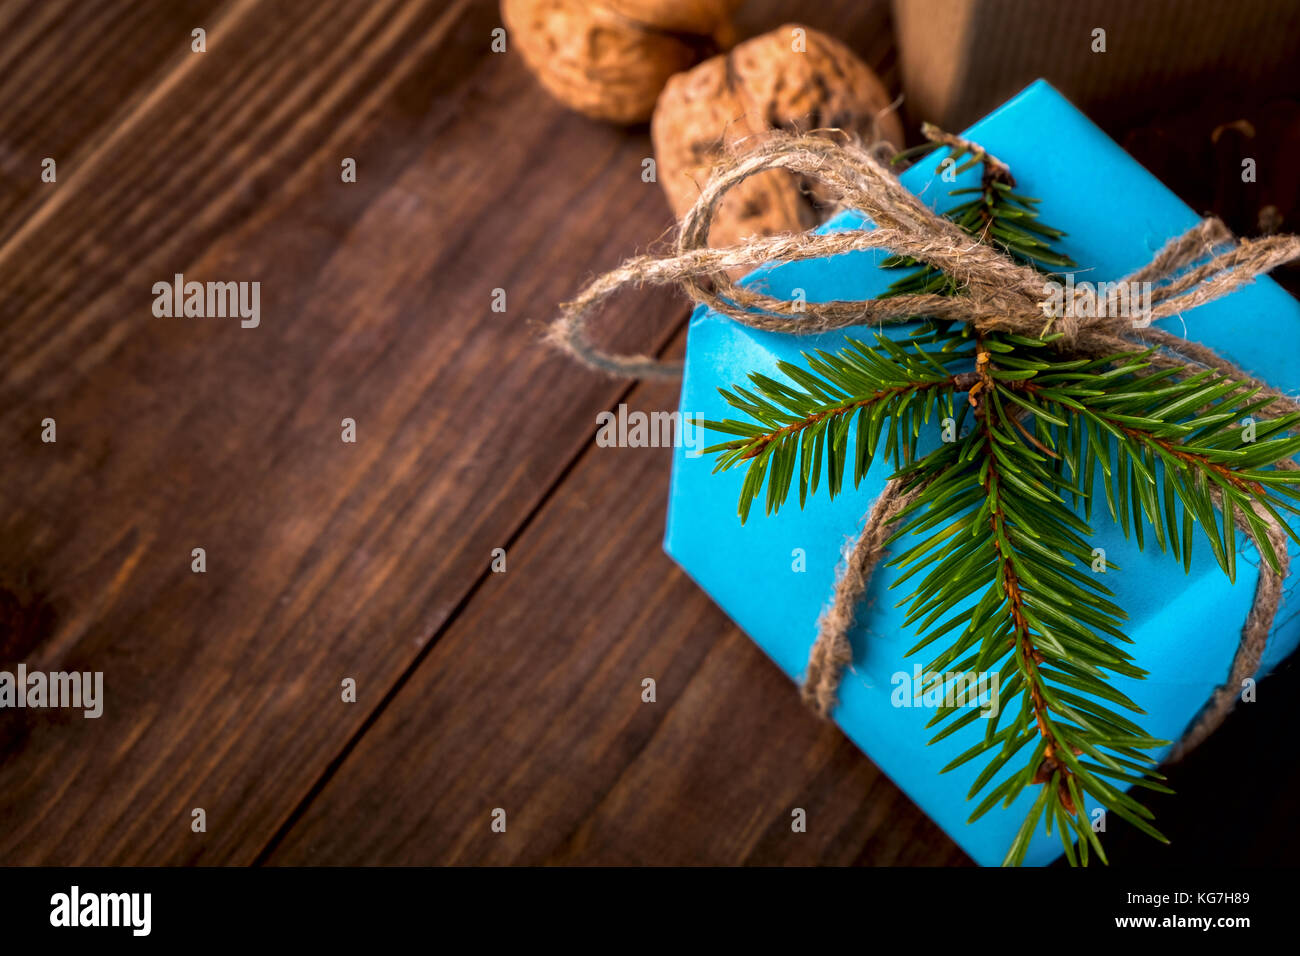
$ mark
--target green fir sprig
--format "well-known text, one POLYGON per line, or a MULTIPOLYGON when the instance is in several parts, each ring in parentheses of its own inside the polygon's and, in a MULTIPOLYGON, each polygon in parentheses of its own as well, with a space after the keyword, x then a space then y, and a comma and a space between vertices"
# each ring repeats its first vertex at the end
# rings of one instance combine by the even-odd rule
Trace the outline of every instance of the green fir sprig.
MULTIPOLYGON (((1113 676, 1145 677, 1125 648, 1124 614, 1096 571, 1091 516, 1099 471, 1105 505, 1124 532, 1144 548, 1148 533, 1188 569, 1198 526, 1225 575, 1235 578, 1237 517, 1247 524, 1265 562, 1278 568, 1265 517, 1300 542, 1281 514, 1300 514, 1300 472, 1273 470, 1273 463, 1300 453, 1300 439, 1289 435, 1300 414, 1260 421, 1247 443, 1236 423, 1265 411, 1271 400, 1218 373, 1153 368, 1150 350, 1092 359, 1067 359, 1049 347, 1057 335, 976 334, 966 324, 924 320, 903 343, 876 333, 873 345, 851 338, 839 352, 802 353, 805 365, 778 363, 785 381, 753 372, 749 385, 719 391, 744 418, 706 423, 729 439, 706 450, 717 455, 715 471, 746 466, 738 510, 743 523, 760 496, 768 513, 779 511, 797 482, 800 506, 824 484, 833 498, 850 475, 855 487, 878 457, 885 457, 913 500, 897 519, 889 544, 898 576, 892 586, 912 588, 899 602, 919 637, 909 656, 930 647, 928 690, 960 673, 969 685, 996 671, 1000 706, 977 742, 943 769, 984 761, 967 799, 980 799, 969 820, 1013 802, 1031 785, 1041 788, 1003 862, 1019 866, 1039 824, 1058 833, 1071 865, 1106 856, 1084 808, 1088 798, 1159 840, 1152 814, 1126 788, 1169 792, 1147 751, 1166 746, 1133 721, 1143 711, 1113 684, 1113 676), (926 454, 917 451, 925 427, 944 427, 946 440, 926 454)), ((1008 168, 980 151, 957 169, 984 164, 978 195, 945 214, 968 232, 1041 269, 1074 265, 1050 245, 1064 234, 1038 222, 1038 200, 1017 194, 1008 168)), ((889 292, 960 294, 947 275, 901 257, 889 257, 887 268, 914 267, 889 292)), ((928 726, 939 728, 931 744, 981 717, 979 707, 941 706, 928 726)))

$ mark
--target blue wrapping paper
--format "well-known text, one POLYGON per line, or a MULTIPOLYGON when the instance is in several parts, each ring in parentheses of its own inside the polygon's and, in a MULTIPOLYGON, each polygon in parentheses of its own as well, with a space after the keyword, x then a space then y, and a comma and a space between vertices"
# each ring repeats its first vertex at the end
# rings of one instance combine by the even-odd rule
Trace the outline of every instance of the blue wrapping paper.
MULTIPOLYGON (((714 459, 679 446, 674 454, 665 550, 790 677, 800 681, 843 554, 891 472, 890 461, 877 461, 855 490, 847 479, 844 492, 832 502, 822 486, 801 511, 794 496, 777 515, 764 515, 761 498, 744 527, 736 512, 744 468, 711 475, 714 459)), ((1199 217, 1045 81, 1038 81, 964 133, 1010 165, 1021 193, 1040 197, 1043 220, 1069 234, 1054 247, 1075 259, 1077 280, 1117 280, 1148 262, 1166 241, 1198 223, 1199 217)), ((1103 502, 1091 512, 1097 543, 1116 566, 1105 582, 1130 617, 1126 629, 1137 665, 1151 672, 1144 681, 1117 677, 1114 684, 1147 712, 1133 719, 1154 737, 1176 740, 1226 677, 1256 585, 1258 555, 1239 533, 1237 582, 1230 585, 1198 528, 1190 574, 1148 534, 1145 553, 1112 521, 1103 502)), ((965 796, 985 760, 978 758, 941 777, 938 770, 977 741, 985 728, 981 719, 929 747, 931 707, 894 707, 894 675, 930 660, 926 653, 903 657, 918 637, 895 604, 907 589, 887 590, 898 573, 878 567, 851 636, 854 652, 833 717, 847 735, 979 864, 1000 864, 1038 790, 1029 786, 1009 809, 995 807, 973 825, 965 823, 976 804, 965 796)), ((1289 393, 1300 391, 1300 304, 1267 277, 1233 294, 1155 325, 1208 345, 1244 369, 1289 393)), ((690 321, 680 412, 712 419, 735 417, 716 389, 744 383, 753 370, 781 377, 775 366, 782 360, 802 364, 800 352, 820 348, 837 351, 849 336, 871 341, 870 328, 800 337, 754 331, 700 306, 690 321)), ((904 272, 877 269, 884 252, 865 252, 761 268, 744 281, 786 298, 801 288, 809 301, 874 298, 904 272)), ((935 172, 942 150, 903 173, 902 182, 938 212, 963 201, 948 191, 979 184, 979 168, 942 183, 935 172)), ((1290 580, 1260 672, 1264 675, 1300 643, 1290 580)), ((1043 834, 1041 824, 1025 859, 1031 866, 1048 864, 1062 852, 1058 836, 1043 834)), ((871 228, 862 215, 846 211, 828 222, 820 231, 871 228)), ((887 333, 901 339, 907 330, 894 327, 887 333)), ((708 444, 725 439, 710 432, 708 444)))

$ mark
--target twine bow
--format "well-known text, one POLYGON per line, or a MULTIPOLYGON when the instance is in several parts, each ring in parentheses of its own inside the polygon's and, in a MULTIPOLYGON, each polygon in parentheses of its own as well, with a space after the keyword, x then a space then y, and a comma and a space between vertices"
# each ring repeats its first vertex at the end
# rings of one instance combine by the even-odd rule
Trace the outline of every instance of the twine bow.
MULTIPOLYGON (((1298 403, 1208 348, 1118 315, 1095 315, 1046 298, 1045 276, 969 235, 927 207, 863 147, 817 136, 775 133, 750 152, 722 164, 681 223, 675 255, 636 257, 589 283, 549 327, 547 340, 586 366, 620 377, 671 377, 680 373, 680 364, 641 355, 619 355, 598 348, 588 336, 588 319, 602 302, 627 286, 678 284, 691 299, 754 329, 798 335, 913 321, 922 316, 968 323, 980 333, 1006 332, 1039 338, 1046 326, 1062 335, 1052 345, 1069 358, 1095 358, 1158 345, 1150 360, 1156 368, 1213 369, 1256 388, 1286 411, 1300 411, 1298 403), (958 283, 961 295, 910 294, 877 299, 815 303, 780 299, 733 283, 727 273, 736 268, 828 257, 868 249, 882 249, 938 268, 958 283), (824 184, 844 206, 866 213, 875 229, 755 238, 725 249, 707 246, 711 221, 721 197, 748 177, 779 168, 824 184)), ((1149 263, 1120 282, 1152 283, 1150 321, 1171 316, 1225 296, 1284 262, 1300 258, 1300 236, 1285 235, 1237 241, 1219 219, 1209 218, 1167 244, 1149 263)), ((804 699, 824 716, 833 708, 843 670, 853 659, 848 635, 872 570, 883 555, 888 526, 921 489, 903 495, 900 483, 890 482, 872 507, 836 581, 832 601, 821 617, 803 688, 804 699)), ((1234 705, 1242 680, 1256 672, 1279 605, 1288 562, 1284 532, 1269 514, 1259 512, 1280 564, 1280 574, 1261 561, 1255 595, 1228 676, 1180 740, 1176 756, 1188 752, 1217 728, 1234 705)), ((925 134, 936 142, 965 147, 987 163, 1006 168, 976 145, 928 127, 925 134)), ((1253 537, 1249 523, 1238 513, 1236 526, 1253 537)), ((1289 459, 1275 463, 1279 468, 1296 468, 1289 459)))

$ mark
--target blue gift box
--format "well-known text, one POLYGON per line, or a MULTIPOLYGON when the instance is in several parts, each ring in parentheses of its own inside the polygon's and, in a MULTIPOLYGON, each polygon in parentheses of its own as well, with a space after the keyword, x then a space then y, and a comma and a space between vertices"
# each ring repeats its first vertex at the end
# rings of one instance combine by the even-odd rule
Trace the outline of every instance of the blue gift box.
MULTIPOLYGON (((832 502, 823 486, 801 510, 794 499, 776 515, 764 515, 760 503, 743 527, 736 510, 744 468, 712 475, 713 459, 681 446, 675 450, 665 549, 793 680, 801 680, 843 553, 889 476, 889 462, 876 462, 856 489, 848 488, 832 502)), ((1116 280, 1147 263, 1166 241, 1195 225, 1199 217, 1047 83, 1039 80, 964 133, 1010 165, 1021 192, 1039 197, 1044 221, 1069 233, 1055 248, 1076 260, 1079 279, 1116 280)), ((1098 543, 1116 566, 1106 582, 1129 615, 1130 652, 1149 675, 1144 681, 1116 677, 1116 686, 1147 712, 1135 719, 1153 736, 1176 741, 1227 674, 1257 581, 1257 554, 1240 534, 1237 582, 1229 584, 1199 530, 1190 573, 1148 537, 1145 553, 1124 536, 1103 505, 1091 512, 1098 543)), ((939 770, 983 734, 981 720, 930 746, 932 708, 894 706, 895 675, 929 659, 903 657, 917 639, 889 587, 898 572, 880 567, 857 614, 853 663, 844 678, 834 718, 846 734, 975 860, 982 865, 1000 864, 1038 790, 1030 786, 1008 810, 997 806, 972 825, 965 822, 976 805, 965 797, 983 762, 977 759, 941 776, 939 770)), ((1156 325, 1208 345, 1250 372, 1288 392, 1300 391, 1300 304, 1267 277, 1226 297, 1156 325)), ((871 341, 870 328, 803 337, 759 332, 702 307, 691 317, 680 412, 712 419, 735 417, 716 389, 744 383, 754 370, 778 377, 777 361, 801 363, 801 350, 842 348, 848 335, 871 341)), ((901 274, 876 268, 884 254, 870 251, 762 268, 744 280, 789 299, 801 288, 809 301, 874 298, 901 274)), ((934 154, 903 173, 902 183, 939 212, 963 200, 948 191, 979 184, 978 167, 943 183, 934 171, 943 153, 934 154)), ((1265 675, 1300 643, 1294 605, 1284 599, 1260 672, 1265 675)), ((1041 822, 1025 863, 1044 866, 1061 854, 1059 837, 1042 832, 1041 822)), ((861 215, 846 211, 824 225, 822 231, 871 227, 861 215)))

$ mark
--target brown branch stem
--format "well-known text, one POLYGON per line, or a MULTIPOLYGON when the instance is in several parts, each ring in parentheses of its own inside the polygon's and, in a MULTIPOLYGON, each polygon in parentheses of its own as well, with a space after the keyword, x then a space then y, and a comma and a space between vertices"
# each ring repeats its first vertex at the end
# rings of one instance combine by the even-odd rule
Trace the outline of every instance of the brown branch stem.
POLYGON ((789 434, 802 431, 829 417, 855 412, 859 409, 911 391, 919 392, 950 388, 959 393, 967 391, 979 382, 979 373, 971 372, 951 376, 947 379, 931 382, 915 382, 880 390, 868 396, 825 409, 801 420, 754 439, 754 445, 739 460, 751 459, 762 453, 767 446, 789 434))
MULTIPOLYGON (((1077 813, 1068 785, 1071 772, 1056 757, 1057 748, 1063 745, 1052 732, 1047 721, 1048 705, 1040 690, 1038 666, 1043 657, 1033 643, 1028 622, 1023 614, 1023 598, 1012 555, 1003 552, 1001 540, 1011 540, 1006 530, 1006 518, 999 501, 1000 478, 993 447, 992 428, 989 421, 990 410, 987 404, 976 406, 976 414, 983 427, 988 467, 983 487, 991 503, 989 523, 993 546, 1001 561, 1003 590, 1009 605, 1015 634, 1011 642, 1012 651, 1019 655, 1032 710, 1040 736, 1046 739, 1044 758, 1035 771, 1033 783, 1046 785, 1059 770, 1058 793, 1062 805, 1072 817, 1077 813)), ((991 356, 980 344, 977 356, 977 368, 981 377, 980 385, 991 393, 994 386, 991 356)))

